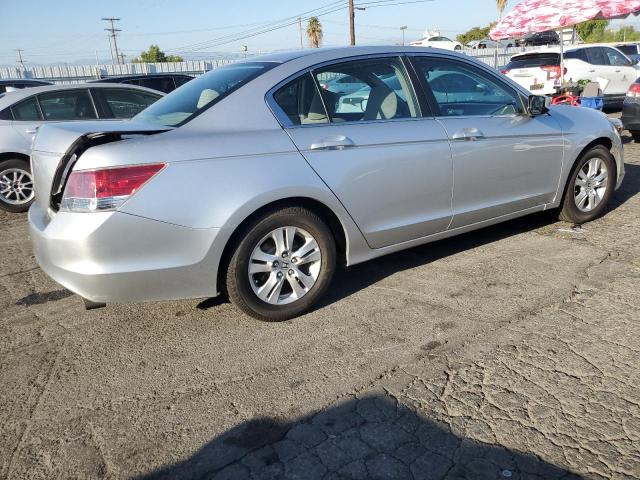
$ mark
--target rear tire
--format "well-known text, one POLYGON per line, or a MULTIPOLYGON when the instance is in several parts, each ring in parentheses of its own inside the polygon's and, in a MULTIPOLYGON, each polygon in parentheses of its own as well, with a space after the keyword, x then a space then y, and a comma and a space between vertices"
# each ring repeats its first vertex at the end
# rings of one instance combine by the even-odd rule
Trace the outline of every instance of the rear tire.
POLYGON ((226 289, 232 302, 245 313, 259 320, 276 322, 286 320, 300 315, 311 309, 329 287, 336 266, 336 244, 330 229, 317 214, 301 207, 288 207, 269 212, 256 219, 243 231, 228 265, 226 277, 226 289))
POLYGON ((575 224, 581 224, 593 220, 602 214, 613 192, 617 177, 617 170, 614 158, 606 147, 598 145, 585 152, 575 164, 567 183, 560 213, 560 219, 575 224))
POLYGON ((640 131, 630 131, 630 133, 632 137, 635 142, 640 143, 640 131))
POLYGON ((461 51, 462 49, 462 47, 458 45, 457 44, 454 48, 455 51, 461 51))
POLYGON ((29 162, 22 159, 17 158, 0 161, 0 208, 6 211, 14 213, 24 212, 28 210, 34 199, 33 182, 29 162))

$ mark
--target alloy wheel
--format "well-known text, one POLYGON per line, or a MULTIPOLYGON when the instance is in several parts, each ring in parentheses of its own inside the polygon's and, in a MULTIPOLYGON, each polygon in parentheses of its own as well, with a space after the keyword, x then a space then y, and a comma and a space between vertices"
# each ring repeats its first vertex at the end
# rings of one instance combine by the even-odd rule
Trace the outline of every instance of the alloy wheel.
POLYGON ((0 201, 13 205, 22 205, 31 201, 34 196, 33 179, 31 175, 28 171, 17 168, 9 168, 4 170, 0 171, 0 201))
POLYGON ((291 303, 303 297, 313 288, 320 274, 322 255, 318 243, 314 237, 302 228, 291 226, 284 226, 273 230, 261 239, 253 250, 249 261, 248 274, 250 283, 255 294, 260 300, 273 305, 282 305, 291 303))
POLYGON ((574 201, 577 208, 583 212, 589 212, 596 208, 601 202, 607 189, 608 175, 608 170, 606 164, 602 159, 596 157, 591 159, 582 166, 578 172, 574 185, 574 201))

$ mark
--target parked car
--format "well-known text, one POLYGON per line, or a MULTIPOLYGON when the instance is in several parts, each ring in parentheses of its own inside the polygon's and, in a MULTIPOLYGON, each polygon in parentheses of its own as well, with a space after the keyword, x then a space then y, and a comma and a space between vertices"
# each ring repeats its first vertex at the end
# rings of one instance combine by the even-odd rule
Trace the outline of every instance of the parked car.
POLYGON ((488 38, 483 39, 471 41, 465 47, 473 49, 500 48, 511 48, 514 46, 514 42, 511 40, 505 40, 498 42, 488 38))
POLYGON ((515 40, 516 46, 533 46, 556 45, 560 45, 560 39, 558 33, 555 31, 551 30, 542 32, 534 33, 527 35, 521 39, 515 40))
POLYGON ((623 104, 621 119, 624 128, 628 130, 636 142, 640 142, 640 78, 629 87, 629 88, 623 104))
POLYGON ((636 62, 640 61, 640 43, 626 43, 622 44, 615 45, 615 49, 616 48, 623 53, 630 59, 636 62))
POLYGON ((41 80, 27 79, 0 79, 0 93, 5 93, 7 90, 20 89, 39 86, 53 85, 53 83, 41 80))
MULTIPOLYGON (((620 51, 610 46, 590 44, 567 47, 564 53, 564 81, 572 81, 587 80, 598 82, 603 91, 606 106, 621 106, 630 84, 634 82, 640 74, 640 69, 620 51)), ((559 48, 553 47, 514 55, 502 71, 510 78, 533 93, 548 95, 556 93, 560 86, 561 73, 559 48)))
POLYGON ((558 208, 562 218, 578 224, 599 217, 624 175, 621 135, 600 111, 563 106, 547 108, 549 98, 534 95, 487 65, 464 55, 437 49, 404 47, 355 47, 302 50, 243 61, 213 70, 166 96, 127 122, 54 124, 42 127, 35 138, 32 161, 37 197, 29 212, 30 233, 37 262, 52 278, 83 297, 89 308, 101 303, 208 297, 226 293, 241 310, 257 318, 272 321, 288 319, 308 311, 329 287, 337 264, 352 265, 416 245, 448 237, 530 213, 558 208), (365 111, 336 112, 341 95, 319 87, 318 79, 340 74, 356 77, 370 88, 365 111), (459 75, 473 79, 477 87, 468 98, 448 97, 446 75, 459 75), (389 85, 391 76, 398 80, 402 96, 389 85))
POLYGON ((34 198, 34 189, 29 160, 32 139, 38 128, 48 122, 74 121, 92 119, 128 119, 163 96, 160 92, 136 86, 103 84, 80 84, 37 87, 0 94, 0 208, 12 212, 26 211, 34 198))
POLYGON ((427 36, 419 40, 411 42, 410 45, 413 46, 431 47, 449 50, 461 51, 463 47, 461 43, 442 36, 427 36))
POLYGON ((131 85, 136 85, 148 88, 165 93, 169 93, 193 79, 191 75, 171 73, 169 74, 130 75, 103 78, 98 80, 90 80, 89 83, 121 83, 131 85))

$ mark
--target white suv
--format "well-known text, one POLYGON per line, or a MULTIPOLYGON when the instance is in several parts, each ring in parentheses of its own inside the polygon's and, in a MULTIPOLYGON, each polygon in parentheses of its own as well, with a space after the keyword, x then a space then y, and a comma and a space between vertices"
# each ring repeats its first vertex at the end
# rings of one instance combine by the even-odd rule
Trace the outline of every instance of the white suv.
MULTIPOLYGON (((604 45, 581 45, 568 47, 564 53, 564 81, 590 80, 599 83, 604 95, 606 106, 621 106, 630 85, 640 76, 640 70, 636 64, 616 48, 604 45)), ((502 70, 507 76, 535 94, 549 95, 556 93, 560 86, 560 49, 553 47, 514 55, 508 65, 502 70)))

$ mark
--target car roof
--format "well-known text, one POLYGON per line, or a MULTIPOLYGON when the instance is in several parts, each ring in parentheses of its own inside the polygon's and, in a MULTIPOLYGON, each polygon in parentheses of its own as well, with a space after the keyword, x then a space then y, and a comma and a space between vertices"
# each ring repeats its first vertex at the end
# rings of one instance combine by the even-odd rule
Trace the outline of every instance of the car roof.
POLYGON ((46 80, 37 79, 17 78, 6 78, 4 79, 0 79, 0 84, 17 83, 46 83, 51 84, 53 83, 46 80))
POLYGON ((111 82, 119 80, 139 79, 150 78, 177 77, 183 77, 194 78, 193 76, 185 73, 177 72, 165 72, 163 73, 141 74, 122 75, 112 76, 106 77, 102 79, 96 79, 88 80, 87 83, 111 82))
POLYGON ((133 85, 108 83, 90 83, 85 83, 58 85, 51 85, 31 87, 27 89, 20 89, 5 93, 0 99, 0 110, 26 98, 36 94, 76 89, 101 88, 119 88, 131 90, 138 90, 162 96, 166 95, 156 90, 133 85))

